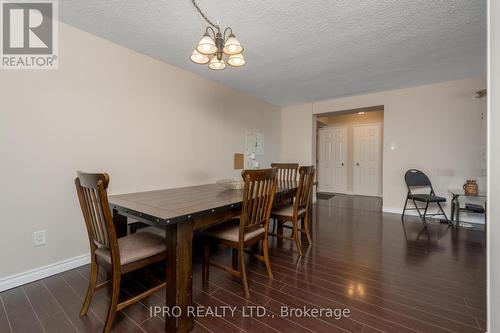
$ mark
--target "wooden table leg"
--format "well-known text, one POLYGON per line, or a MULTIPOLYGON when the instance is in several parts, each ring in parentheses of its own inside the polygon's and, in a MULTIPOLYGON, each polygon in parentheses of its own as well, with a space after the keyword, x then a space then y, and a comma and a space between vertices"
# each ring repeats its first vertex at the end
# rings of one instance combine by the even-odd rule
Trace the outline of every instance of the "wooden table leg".
POLYGON ((127 221, 127 217, 123 215, 120 215, 116 209, 113 209, 113 220, 116 233, 118 238, 123 237, 127 235, 127 227, 128 229, 127 221))
POLYGON ((239 268, 238 267, 238 250, 236 249, 232 249, 232 267, 235 269, 239 268))
POLYGON ((165 327, 165 331, 169 333, 182 333, 187 332, 193 328, 193 318, 187 316, 187 307, 192 305, 192 248, 193 226, 191 221, 186 221, 167 227, 166 232, 167 249, 166 272, 166 307, 170 310, 177 306, 181 309, 181 316, 177 317, 166 317, 165 327))
MULTIPOLYGON (((278 235, 282 235, 284 234, 284 230, 283 225, 280 220, 276 219, 275 220, 276 222, 274 223, 278 223, 277 227, 277 231, 276 231, 278 235)), ((278 245, 282 245, 283 243, 283 238, 279 237, 277 237, 277 243, 278 245)))

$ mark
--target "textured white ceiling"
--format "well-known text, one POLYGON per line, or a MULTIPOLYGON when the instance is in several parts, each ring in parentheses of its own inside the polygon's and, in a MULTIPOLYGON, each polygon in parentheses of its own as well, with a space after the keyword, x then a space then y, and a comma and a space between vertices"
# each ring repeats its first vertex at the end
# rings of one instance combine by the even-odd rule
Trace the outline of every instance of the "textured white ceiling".
POLYGON ((240 69, 228 68, 221 72, 210 71, 206 66, 196 65, 189 60, 189 56, 202 35, 206 25, 192 7, 190 0, 60 0, 59 7, 62 21, 130 48, 235 88, 275 104, 283 106, 337 97, 468 77, 486 73, 486 0, 339 0, 335 1, 303 0, 198 0, 198 4, 211 20, 220 20, 223 26, 230 25, 244 46, 247 65, 240 69))

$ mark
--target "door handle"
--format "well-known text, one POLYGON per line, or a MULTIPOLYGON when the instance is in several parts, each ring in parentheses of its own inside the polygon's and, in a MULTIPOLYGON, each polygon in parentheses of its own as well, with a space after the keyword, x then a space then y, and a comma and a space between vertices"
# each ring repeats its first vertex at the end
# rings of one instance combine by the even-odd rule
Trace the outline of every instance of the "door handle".
POLYGON ((341 165, 344 166, 344 163, 342 161, 341 165))
POLYGON ((356 166, 359 166, 359 163, 356 163, 356 166))

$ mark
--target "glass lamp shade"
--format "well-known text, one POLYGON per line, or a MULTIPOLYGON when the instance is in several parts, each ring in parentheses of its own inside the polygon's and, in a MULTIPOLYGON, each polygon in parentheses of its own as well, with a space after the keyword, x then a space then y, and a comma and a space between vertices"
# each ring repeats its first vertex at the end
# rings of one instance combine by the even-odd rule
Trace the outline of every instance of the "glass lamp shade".
POLYGON ((244 55, 240 53, 240 54, 231 55, 228 59, 228 64, 235 67, 243 66, 246 62, 243 56, 244 55))
POLYGON ((235 35, 230 35, 230 36, 225 43, 223 48, 223 52, 228 55, 233 55, 241 53, 243 50, 243 48, 238 40, 233 36, 235 35))
POLYGON ((198 44, 196 50, 200 53, 205 55, 209 55, 214 54, 217 50, 217 48, 213 39, 207 34, 205 34, 198 44))
POLYGON ((210 69, 215 70, 222 70, 226 67, 225 63, 223 59, 219 60, 215 55, 211 60, 208 66, 210 69))
POLYGON ((208 56, 200 53, 195 49, 190 57, 191 61, 192 61, 197 64, 205 64, 209 63, 210 60, 208 56))

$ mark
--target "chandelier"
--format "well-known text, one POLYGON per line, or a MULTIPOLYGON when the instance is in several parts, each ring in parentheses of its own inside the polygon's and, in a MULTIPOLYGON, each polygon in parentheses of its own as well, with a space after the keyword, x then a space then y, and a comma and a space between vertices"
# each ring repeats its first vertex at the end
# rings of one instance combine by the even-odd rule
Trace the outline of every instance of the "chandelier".
POLYGON ((193 5, 197 11, 209 25, 206 29, 205 33, 195 49, 191 54, 190 58, 194 63, 203 65, 208 63, 208 67, 212 70, 223 70, 226 66, 226 61, 230 66, 237 67, 243 66, 246 62, 242 54, 243 48, 230 27, 225 28, 222 33, 219 21, 215 24, 209 20, 196 4, 195 0, 191 0, 193 5))

